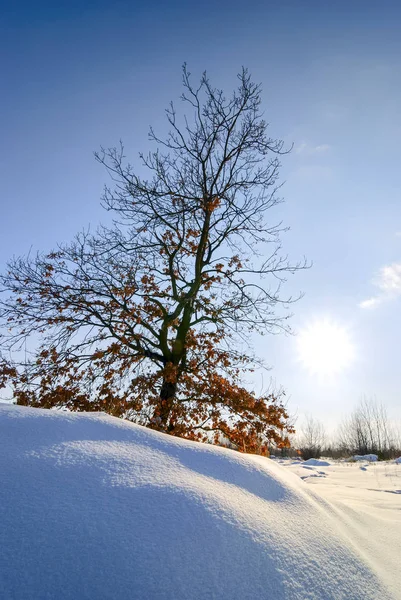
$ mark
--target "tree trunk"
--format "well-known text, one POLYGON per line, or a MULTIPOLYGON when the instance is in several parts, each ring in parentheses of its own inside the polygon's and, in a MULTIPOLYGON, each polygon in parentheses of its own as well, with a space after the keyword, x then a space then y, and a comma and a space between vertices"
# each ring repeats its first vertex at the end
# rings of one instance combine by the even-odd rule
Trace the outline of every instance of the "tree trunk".
POLYGON ((168 421, 174 402, 177 390, 177 383, 169 381, 164 379, 162 385, 160 392, 160 402, 159 406, 156 410, 158 419, 157 420, 160 429, 165 430, 170 430, 168 426, 168 421))

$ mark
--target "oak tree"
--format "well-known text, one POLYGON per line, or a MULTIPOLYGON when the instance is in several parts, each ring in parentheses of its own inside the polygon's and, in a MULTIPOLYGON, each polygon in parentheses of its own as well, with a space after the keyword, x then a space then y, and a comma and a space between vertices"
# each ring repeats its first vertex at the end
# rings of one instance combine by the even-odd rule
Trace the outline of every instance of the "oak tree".
POLYGON ((280 155, 284 153, 283 142, 269 137, 261 109, 261 91, 244 68, 238 76, 239 85, 229 99, 203 75, 196 87, 184 66, 182 103, 187 110, 181 118, 172 103, 166 111, 170 131, 163 140, 151 128, 150 139, 157 147, 153 153, 140 155, 140 169, 149 173, 146 179, 126 159, 123 146, 99 151, 95 158, 105 166, 114 183, 103 192, 103 206, 114 215, 113 225, 100 228, 95 234, 81 233, 71 243, 59 245, 54 251, 12 260, 1 280, 0 318, 5 327, 1 342, 2 349, 16 357, 28 338, 36 339, 36 351, 12 362, 2 359, 0 383, 11 385, 18 403, 46 407, 63 406, 73 410, 102 410, 169 433, 201 440, 224 437, 248 452, 260 447, 260 439, 286 445, 289 420, 280 396, 271 392, 259 397, 244 384, 244 377, 258 362, 249 349, 249 337, 254 331, 262 335, 288 329, 288 312, 276 311, 279 306, 285 308, 296 299, 282 297, 281 288, 286 276, 304 267, 305 263, 290 264, 281 253, 281 225, 269 221, 270 210, 281 200, 277 194, 280 155))

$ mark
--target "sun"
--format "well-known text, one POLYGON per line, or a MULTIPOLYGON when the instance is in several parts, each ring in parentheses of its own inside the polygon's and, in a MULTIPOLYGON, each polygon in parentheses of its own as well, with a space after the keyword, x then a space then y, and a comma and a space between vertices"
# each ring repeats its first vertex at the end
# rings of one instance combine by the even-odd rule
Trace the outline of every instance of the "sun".
POLYGON ((355 351, 348 332, 345 327, 339 325, 328 320, 319 320, 299 332, 297 339, 297 343, 299 359, 306 369, 315 374, 321 376, 331 376, 339 373, 351 365, 355 358, 355 351))

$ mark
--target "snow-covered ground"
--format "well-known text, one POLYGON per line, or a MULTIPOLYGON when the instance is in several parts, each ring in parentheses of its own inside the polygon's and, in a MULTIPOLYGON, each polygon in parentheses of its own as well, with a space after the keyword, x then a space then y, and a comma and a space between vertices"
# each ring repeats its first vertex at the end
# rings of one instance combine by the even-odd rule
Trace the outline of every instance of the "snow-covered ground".
POLYGON ((322 498, 328 502, 341 528, 379 576, 381 580, 387 582, 395 598, 401 598, 401 465, 396 461, 374 462, 370 460, 354 462, 323 461, 317 466, 292 461, 279 461, 289 470, 296 474, 322 498))
POLYGON ((382 600, 399 598, 399 576, 395 567, 400 548, 400 494, 385 492, 400 490, 399 465, 388 465, 388 477, 382 465, 335 466, 294 465, 173 438, 102 414, 76 414, 0 405, 0 598, 7 600, 104 600, 196 600, 200 599, 255 600, 382 600))

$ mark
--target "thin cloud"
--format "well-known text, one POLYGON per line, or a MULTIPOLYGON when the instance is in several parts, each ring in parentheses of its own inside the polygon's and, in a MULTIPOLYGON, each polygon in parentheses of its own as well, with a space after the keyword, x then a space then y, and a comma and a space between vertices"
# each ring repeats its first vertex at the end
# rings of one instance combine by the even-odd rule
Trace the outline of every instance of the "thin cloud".
POLYGON ((401 296, 401 262, 385 266, 380 269, 377 277, 373 280, 373 284, 381 291, 376 295, 366 300, 362 301, 359 305, 362 308, 367 309, 371 309, 386 301, 392 300, 401 296))
POLYGON ((295 148, 295 153, 299 155, 310 156, 310 155, 321 154, 325 152, 331 148, 328 144, 315 145, 315 146, 309 144, 303 141, 300 145, 295 148))
POLYGON ((382 297, 376 296, 378 297, 372 297, 359 303, 359 307, 366 309, 370 309, 374 308, 379 305, 383 301, 382 297))

